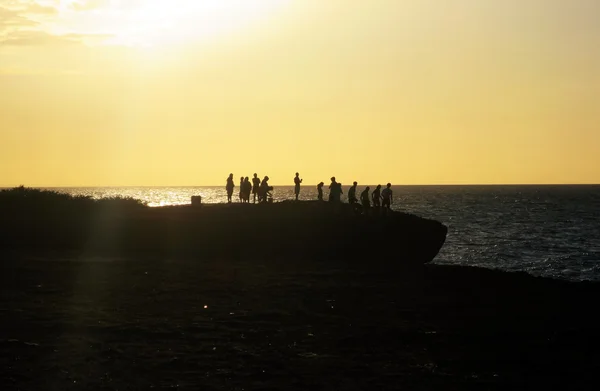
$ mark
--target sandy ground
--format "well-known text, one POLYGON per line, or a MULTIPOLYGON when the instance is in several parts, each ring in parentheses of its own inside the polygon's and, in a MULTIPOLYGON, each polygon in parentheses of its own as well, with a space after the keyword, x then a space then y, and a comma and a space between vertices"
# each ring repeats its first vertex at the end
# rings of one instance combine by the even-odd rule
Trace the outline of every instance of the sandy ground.
POLYGON ((477 269, 430 265, 416 270, 404 270, 376 261, 355 262, 351 266, 338 261, 258 260, 109 259, 70 255, 26 255, 3 253, 0 265, 0 384, 2 390, 121 390, 154 389, 220 390, 410 390, 599 389, 600 345, 598 310, 600 284, 569 283, 477 269))

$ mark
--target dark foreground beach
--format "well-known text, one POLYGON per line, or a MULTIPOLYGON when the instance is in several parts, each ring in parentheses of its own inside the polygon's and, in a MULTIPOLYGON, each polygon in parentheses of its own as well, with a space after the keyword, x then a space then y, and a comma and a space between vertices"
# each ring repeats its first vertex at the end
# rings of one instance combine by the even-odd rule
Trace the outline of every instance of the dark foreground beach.
POLYGON ((597 315, 600 285, 591 283, 572 283, 480 269, 429 265, 408 269, 386 260, 347 263, 340 260, 232 259, 199 260, 146 258, 102 258, 78 254, 3 252, 0 267, 0 315, 3 319, 0 334, 0 385, 2 390, 93 390, 181 389, 198 390, 369 390, 408 389, 415 390, 598 389, 600 362, 600 322, 597 315))

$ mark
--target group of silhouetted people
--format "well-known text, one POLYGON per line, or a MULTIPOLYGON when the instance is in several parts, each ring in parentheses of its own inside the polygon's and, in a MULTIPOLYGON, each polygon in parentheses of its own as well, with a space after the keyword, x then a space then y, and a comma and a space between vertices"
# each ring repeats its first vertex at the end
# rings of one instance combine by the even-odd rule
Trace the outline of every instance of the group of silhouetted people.
MULTIPOLYGON (((258 203, 272 201, 271 192, 273 189, 268 183, 270 177, 265 176, 262 181, 258 178, 258 176, 255 172, 251 182, 249 177, 240 177, 239 194, 239 200, 243 203, 249 203, 251 195, 253 196, 253 202, 256 203, 258 198, 258 203)), ((235 186, 232 172, 227 179, 226 182, 227 199, 228 203, 232 203, 232 198, 235 186)))
MULTIPOLYGON (((357 197, 357 187, 358 183, 355 181, 348 191, 348 201, 350 205, 361 205, 364 212, 368 211, 371 207, 378 208, 383 207, 390 210, 393 202, 393 193, 391 189, 391 183, 387 183, 386 188, 382 189, 382 185, 377 185, 376 189, 369 195, 370 188, 368 185, 360 194, 360 201, 357 197)), ((332 177, 330 186, 329 201, 332 202, 341 202, 342 184, 337 182, 335 177, 332 177)), ((323 181, 317 185, 318 196, 318 200, 323 201, 323 192, 322 187, 324 186, 323 181)))
MULTIPOLYGON (((357 198, 357 187, 358 183, 355 181, 348 191, 348 202, 366 212, 372 207, 377 209, 381 207, 385 209, 390 209, 393 202, 393 193, 391 189, 391 183, 387 183, 386 187, 382 191, 382 186, 378 184, 373 192, 369 195, 370 188, 368 185, 360 194, 360 198, 357 198)), ((258 177, 255 172, 251 182, 249 177, 240 177, 239 192, 239 200, 243 203, 249 203, 252 194, 254 203, 272 202, 272 193, 273 187, 268 185, 269 177, 265 176, 262 181, 258 177)), ((329 202, 336 203, 340 203, 343 192, 341 183, 337 182, 335 177, 332 177, 329 187, 329 202)), ((235 186, 233 176, 231 173, 226 181, 227 201, 231 203, 235 186)), ((302 180, 297 172, 294 178, 294 192, 296 201, 299 199, 300 187, 302 180)), ((320 182, 317 186, 317 199, 323 202, 323 189, 324 183, 320 182)))

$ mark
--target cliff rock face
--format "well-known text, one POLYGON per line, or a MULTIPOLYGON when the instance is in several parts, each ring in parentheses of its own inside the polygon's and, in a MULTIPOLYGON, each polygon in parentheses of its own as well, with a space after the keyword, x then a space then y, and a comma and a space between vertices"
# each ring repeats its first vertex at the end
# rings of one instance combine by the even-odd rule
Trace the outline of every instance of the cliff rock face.
POLYGON ((161 256, 268 258, 308 257, 322 259, 334 258, 357 261, 384 256, 391 261, 415 265, 430 262, 438 253, 445 241, 447 228, 439 222, 397 212, 359 213, 347 204, 334 204, 326 202, 286 202, 255 205, 251 204, 228 204, 150 208, 129 201, 101 202, 90 200, 56 198, 42 203, 35 197, 29 196, 10 199, 0 199, 4 219, 0 227, 0 244, 6 249, 47 250, 72 250, 93 253, 125 254, 146 253, 161 256))
POLYGON ((165 230, 163 237, 168 248, 179 251, 253 257, 279 257, 343 258, 352 261, 364 261, 376 256, 386 256, 391 260, 413 264, 430 262, 438 253, 446 239, 447 227, 438 222, 399 212, 357 214, 348 203, 334 205, 324 202, 283 202, 263 205, 206 205, 199 209, 184 207, 163 208, 150 211, 153 216, 165 230))

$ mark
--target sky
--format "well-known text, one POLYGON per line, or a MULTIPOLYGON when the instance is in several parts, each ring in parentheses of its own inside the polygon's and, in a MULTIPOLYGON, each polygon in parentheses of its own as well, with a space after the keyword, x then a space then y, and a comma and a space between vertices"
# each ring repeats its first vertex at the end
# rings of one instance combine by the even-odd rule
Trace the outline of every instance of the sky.
POLYGON ((274 185, 291 184, 297 170, 306 184, 324 182, 334 175, 342 182, 410 184, 600 183, 600 1, 594 0, 165 0, 38 0, 0 0, 0 186, 152 186, 223 185, 229 173, 239 176, 268 175, 274 185))

